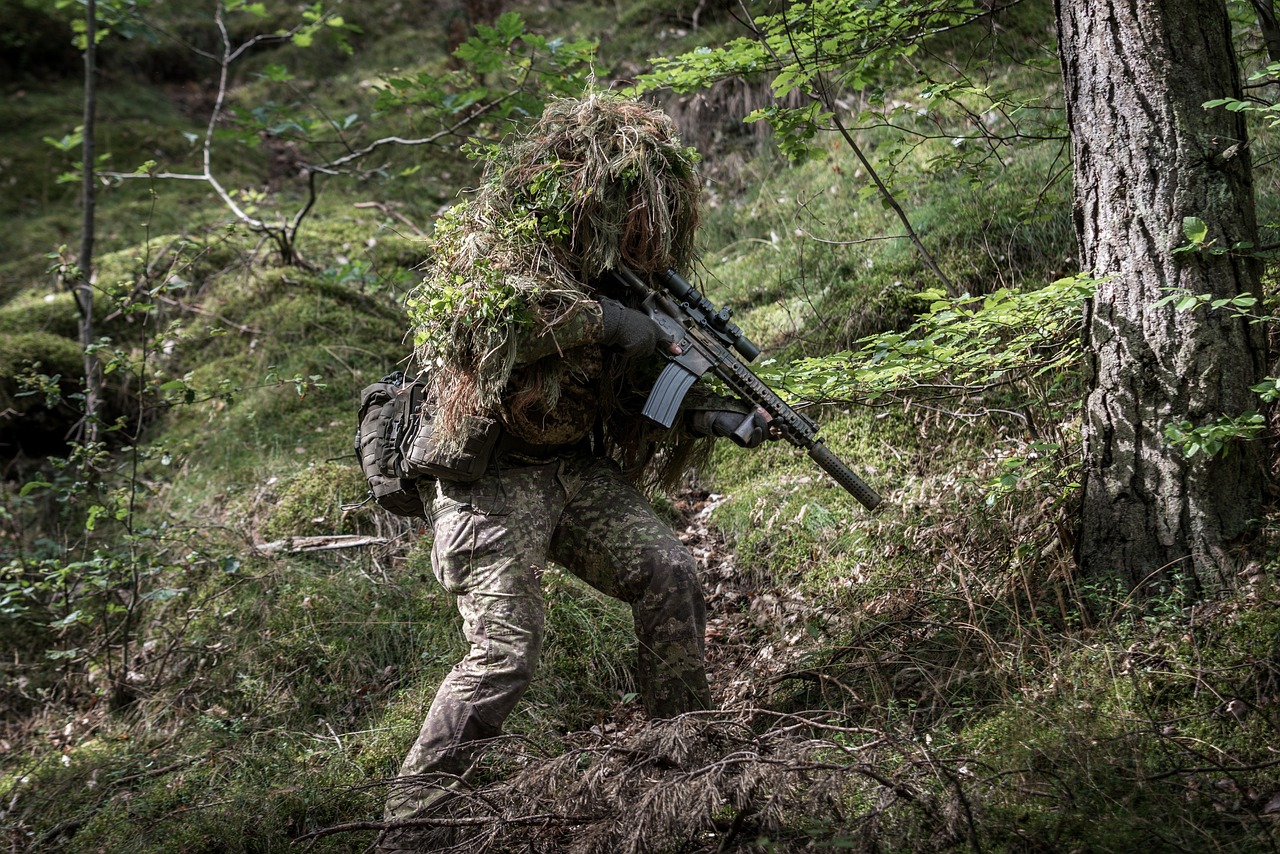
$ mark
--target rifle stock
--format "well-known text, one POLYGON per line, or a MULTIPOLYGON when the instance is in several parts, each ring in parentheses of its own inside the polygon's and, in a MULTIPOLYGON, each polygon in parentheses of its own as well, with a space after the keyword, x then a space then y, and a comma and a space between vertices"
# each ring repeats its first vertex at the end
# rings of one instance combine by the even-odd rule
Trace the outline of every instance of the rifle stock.
POLYGON ((680 353, 664 353, 669 362, 653 388, 643 410, 644 415, 664 427, 670 427, 690 386, 709 371, 722 380, 736 396, 764 410, 770 417, 770 429, 795 446, 805 449, 810 458, 868 510, 875 510, 884 500, 828 448, 818 434, 817 424, 793 409, 749 369, 730 349, 736 350, 750 363, 761 351, 729 320, 730 312, 727 308, 718 309, 672 269, 660 277, 666 294, 650 288, 629 269, 623 268, 611 272, 615 280, 643 298, 642 307, 670 337, 680 353))

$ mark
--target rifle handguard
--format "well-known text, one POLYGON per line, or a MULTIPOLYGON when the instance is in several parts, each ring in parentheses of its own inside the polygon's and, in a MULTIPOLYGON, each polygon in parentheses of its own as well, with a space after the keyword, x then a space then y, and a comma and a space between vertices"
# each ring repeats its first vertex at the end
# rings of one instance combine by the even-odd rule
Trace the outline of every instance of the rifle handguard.
MULTIPOLYGON (((743 335, 741 329, 729 321, 729 309, 718 309, 672 269, 659 277, 666 295, 653 291, 630 270, 621 266, 606 273, 618 283, 643 299, 649 315, 675 338, 680 350, 674 350, 646 401, 642 414, 663 427, 671 427, 686 392, 696 379, 711 371, 741 400, 755 405, 769 415, 769 437, 779 437, 802 449, 844 489, 869 510, 875 510, 884 499, 829 450, 817 434, 817 425, 787 404, 730 351, 737 350, 748 363, 758 356, 761 350, 743 335)), ((737 430, 746 430, 750 422, 744 421, 737 430)))

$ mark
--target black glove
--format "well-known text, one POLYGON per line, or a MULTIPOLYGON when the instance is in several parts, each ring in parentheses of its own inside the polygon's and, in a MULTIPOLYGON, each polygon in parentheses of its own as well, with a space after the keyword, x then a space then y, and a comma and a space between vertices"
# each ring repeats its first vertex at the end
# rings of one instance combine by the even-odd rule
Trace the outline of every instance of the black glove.
POLYGON ((656 322, 643 312, 630 308, 611 298, 604 297, 599 300, 602 309, 603 329, 602 343, 606 346, 620 351, 629 357, 654 352, 659 341, 667 340, 667 335, 656 322))
POLYGON ((765 414, 758 409, 746 414, 736 411, 710 410, 697 413, 694 417, 694 429, 708 435, 727 436, 736 444, 745 448, 755 448, 767 440, 777 438, 770 430, 768 420, 765 414))

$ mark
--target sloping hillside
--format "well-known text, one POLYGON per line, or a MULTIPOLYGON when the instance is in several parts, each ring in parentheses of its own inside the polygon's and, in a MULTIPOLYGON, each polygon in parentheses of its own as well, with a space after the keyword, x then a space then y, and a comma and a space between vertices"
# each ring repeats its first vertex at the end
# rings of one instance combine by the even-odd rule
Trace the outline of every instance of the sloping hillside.
MULTIPOLYGON (((709 608, 708 657, 717 710, 651 724, 637 703, 630 611, 552 567, 543 577, 549 628, 536 681, 450 815, 461 851, 1274 851, 1280 805, 1280 622, 1273 558, 1251 564, 1235 588, 1208 602, 1171 595, 1147 603, 1077 574, 1071 558, 1079 436, 1078 318, 1083 297, 1075 270, 1050 3, 1029 2, 940 34, 874 80, 840 94, 850 117, 872 106, 890 118, 849 132, 817 132, 804 159, 782 158, 765 126, 740 119, 772 104, 767 79, 732 79, 695 93, 655 93, 702 153, 706 187, 700 280, 766 351, 758 370, 816 419, 829 446, 889 499, 871 516, 785 442, 748 452, 721 442, 709 469, 655 501, 697 558, 709 608), (1022 93, 1023 105, 983 119, 1005 142, 958 136, 936 89, 961 67, 971 75, 953 105, 992 91, 1022 93), (902 231, 889 197, 904 210, 951 288, 946 290, 902 231), (868 154, 889 195, 878 192, 860 153, 868 154)), ((102 46, 101 171, 120 174, 100 182, 95 314, 105 397, 101 445, 78 444, 83 363, 68 265, 80 232, 74 166, 81 93, 68 24, 36 1, 0 6, 0 30, 21 35, 25 62, 1 82, 0 427, 5 493, 0 518, 0 823, 9 851, 136 852, 364 851, 375 840, 385 791, 443 676, 465 649, 454 604, 431 577, 429 531, 368 504, 352 448, 358 390, 404 363, 410 349, 403 299, 431 252, 431 221, 477 178, 458 136, 385 148, 307 183, 297 164, 336 161, 380 137, 429 138, 446 114, 473 118, 460 133, 487 142, 521 115, 466 114, 468 97, 526 106, 585 74, 576 40, 599 40, 596 87, 641 75, 651 62, 742 35, 737 4, 672 0, 569 5, 377 2, 336 5, 341 21, 282 6, 227 3, 228 44, 265 37, 232 66, 226 113, 211 127, 222 43, 212 12, 153 8, 141 23, 118 20, 102 46), (546 81, 498 63, 497 55, 551 62, 546 81), (289 259, 268 234, 300 214, 289 259), (435 85, 462 89, 442 108, 435 85), (493 97, 514 79, 522 96, 493 97)))

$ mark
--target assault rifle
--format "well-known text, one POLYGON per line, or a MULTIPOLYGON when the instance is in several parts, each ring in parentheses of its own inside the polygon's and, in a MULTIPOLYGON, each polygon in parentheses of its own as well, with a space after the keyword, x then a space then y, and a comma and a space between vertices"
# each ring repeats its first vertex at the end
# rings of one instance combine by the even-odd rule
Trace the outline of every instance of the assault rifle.
MULTIPOLYGON (((646 417, 664 427, 670 427, 688 390, 695 381, 709 372, 720 378, 736 396, 768 413, 770 432, 801 449, 868 510, 874 510, 884 500, 831 451, 818 436, 817 424, 794 410, 748 368, 730 349, 736 350, 749 363, 761 352, 730 319, 730 309, 716 307, 672 269, 657 277, 666 293, 650 288, 631 270, 623 267, 605 274, 642 298, 641 307, 678 346, 666 354, 668 362, 656 382, 642 411, 646 417)), ((744 431, 753 425, 750 416, 743 423, 744 431)))

